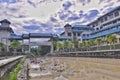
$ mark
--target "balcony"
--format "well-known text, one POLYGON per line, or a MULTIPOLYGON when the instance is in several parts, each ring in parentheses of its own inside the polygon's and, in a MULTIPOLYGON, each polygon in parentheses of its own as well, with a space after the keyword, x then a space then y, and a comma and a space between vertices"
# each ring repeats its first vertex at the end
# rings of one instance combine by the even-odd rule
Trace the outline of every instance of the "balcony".
POLYGON ((109 26, 104 26, 102 29, 94 31, 93 33, 95 33, 105 30, 112 28, 116 26, 120 25, 120 21, 118 22, 113 24, 107 25, 109 26))
POLYGON ((115 33, 120 31, 120 28, 115 28, 117 29, 105 31, 91 36, 84 36, 81 38, 86 39, 90 39, 99 37, 104 36, 106 35, 115 33))
POLYGON ((120 19, 120 14, 119 16, 109 19, 106 21, 100 24, 102 25, 106 24, 115 20, 120 19))

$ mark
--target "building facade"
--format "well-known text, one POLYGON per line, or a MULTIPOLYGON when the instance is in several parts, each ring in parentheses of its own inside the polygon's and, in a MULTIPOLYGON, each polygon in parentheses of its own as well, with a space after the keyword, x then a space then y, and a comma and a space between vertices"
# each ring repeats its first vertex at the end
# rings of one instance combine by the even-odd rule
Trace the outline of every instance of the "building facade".
MULTIPOLYGON (((116 41, 119 42, 120 42, 120 6, 117 7, 113 10, 98 18, 94 21, 86 25, 76 25, 71 28, 69 27, 66 28, 65 26, 65 32, 64 32, 65 34, 63 34, 68 37, 70 36, 66 34, 68 34, 72 31, 72 32, 71 34, 77 37, 78 41, 84 41, 86 40, 100 38, 98 37, 105 39, 106 37, 106 35, 112 34, 116 36, 118 40, 116 41), (82 28, 83 27, 85 28, 82 28)), ((63 36, 63 35, 59 35, 62 36, 63 36)))
POLYGON ((9 35, 10 37, 11 33, 14 33, 11 27, 10 26, 11 23, 6 19, 5 19, 1 21, 0 20, 1 25, 0 26, 0 42, 6 45, 7 52, 9 48, 8 47, 10 44, 9 35))

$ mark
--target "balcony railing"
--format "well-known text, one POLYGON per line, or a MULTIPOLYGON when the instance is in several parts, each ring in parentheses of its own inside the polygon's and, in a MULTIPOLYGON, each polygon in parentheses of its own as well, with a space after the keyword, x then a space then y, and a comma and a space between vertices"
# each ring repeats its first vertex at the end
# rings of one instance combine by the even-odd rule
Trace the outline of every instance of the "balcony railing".
POLYGON ((115 33, 120 31, 120 28, 115 28, 117 29, 112 30, 114 29, 106 31, 93 35, 89 36, 84 36, 81 38, 86 39, 90 39, 99 37, 104 36, 110 34, 115 33))

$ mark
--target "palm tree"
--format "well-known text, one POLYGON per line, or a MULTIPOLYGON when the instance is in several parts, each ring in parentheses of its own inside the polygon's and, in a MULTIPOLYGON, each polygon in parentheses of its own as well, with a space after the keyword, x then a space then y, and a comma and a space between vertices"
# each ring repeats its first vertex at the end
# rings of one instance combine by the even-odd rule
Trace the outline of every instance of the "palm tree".
POLYGON ((0 52, 1 52, 5 45, 2 43, 0 43, 0 52))
POLYGON ((97 50, 98 50, 98 46, 101 44, 102 40, 101 38, 97 38, 96 41, 97 46, 97 50))
POLYGON ((69 41, 67 41, 65 40, 63 44, 64 44, 64 49, 67 50, 68 49, 69 41))
POLYGON ((57 42, 56 47, 58 51, 62 48, 63 48, 63 44, 61 42, 57 42))
POLYGON ((76 36, 73 36, 72 41, 74 43, 75 47, 75 49, 78 48, 78 41, 76 36))
POLYGON ((68 45, 69 51, 73 48, 74 48, 74 43, 71 42, 70 41, 68 45))
MULTIPOLYGON (((115 41, 116 43, 117 39, 115 35, 109 34, 111 35, 107 35, 107 42, 114 45, 115 41)), ((111 50, 111 46, 110 44, 110 48, 111 50)), ((116 46, 114 46, 114 47, 115 47, 116 46)))
POLYGON ((87 50, 91 45, 90 40, 88 40, 87 42, 86 40, 86 44, 87 50))
POLYGON ((53 47, 54 49, 52 50, 56 50, 57 42, 58 42, 58 38, 54 38, 50 40, 52 40, 53 47))
POLYGON ((83 42, 79 42, 78 44, 78 48, 82 48, 84 45, 84 43, 83 42))
POLYGON ((90 39, 89 42, 90 42, 90 46, 93 46, 95 44, 93 39, 90 39))
POLYGON ((20 49, 21 47, 20 42, 16 41, 18 40, 13 40, 10 45, 11 48, 14 49, 14 56, 17 51, 17 49, 20 49))

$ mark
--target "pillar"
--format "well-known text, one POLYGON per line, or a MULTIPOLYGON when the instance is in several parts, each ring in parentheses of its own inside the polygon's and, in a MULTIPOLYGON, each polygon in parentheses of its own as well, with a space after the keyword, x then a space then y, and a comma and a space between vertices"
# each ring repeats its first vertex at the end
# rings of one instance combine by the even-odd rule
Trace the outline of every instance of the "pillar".
POLYGON ((50 53, 53 53, 53 41, 51 41, 51 48, 50 53))
POLYGON ((24 52, 24 47, 23 49, 24 45, 23 47, 24 41, 24 39, 22 39, 22 52, 24 52))
POLYGON ((30 41, 30 37, 29 39, 29 53, 31 52, 31 48, 30 41))
POLYGON ((8 53, 9 51, 8 39, 6 39, 6 49, 8 53))

